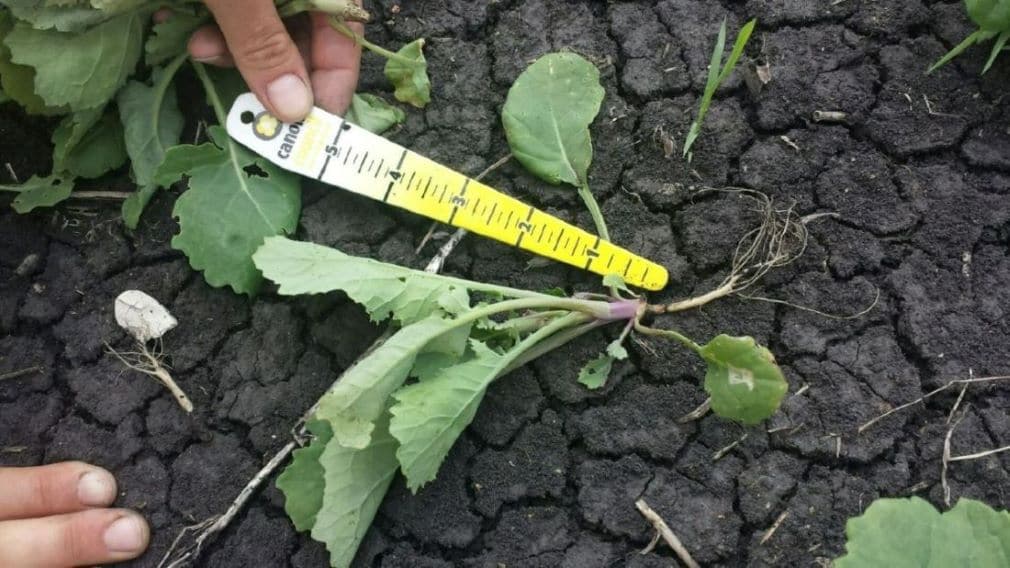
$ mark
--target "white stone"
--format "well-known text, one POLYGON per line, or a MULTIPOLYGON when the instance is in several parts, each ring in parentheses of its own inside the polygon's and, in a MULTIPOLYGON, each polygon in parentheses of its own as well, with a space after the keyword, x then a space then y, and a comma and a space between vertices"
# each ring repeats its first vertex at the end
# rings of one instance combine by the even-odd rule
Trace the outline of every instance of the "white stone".
POLYGON ((162 337, 166 332, 177 326, 177 321, 164 306, 151 296, 139 290, 126 290, 115 299, 115 317, 118 325, 141 343, 162 337))

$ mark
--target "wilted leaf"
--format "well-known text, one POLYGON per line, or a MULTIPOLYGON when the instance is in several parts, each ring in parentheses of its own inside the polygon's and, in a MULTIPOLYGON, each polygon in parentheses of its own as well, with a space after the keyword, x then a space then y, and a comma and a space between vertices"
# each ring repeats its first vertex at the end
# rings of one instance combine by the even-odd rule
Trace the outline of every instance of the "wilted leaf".
POLYGON ((354 94, 350 108, 345 115, 346 120, 374 133, 379 134, 404 121, 406 116, 405 112, 401 109, 391 105, 378 96, 370 94, 354 94))
POLYGON ((364 306, 373 321, 381 321, 391 316, 404 325, 419 321, 433 314, 455 314, 464 311, 469 305, 468 292, 461 281, 363 258, 347 255, 335 249, 283 238, 268 238, 253 257, 255 263, 265 276, 277 283, 281 294, 294 295, 343 291, 354 301, 364 306))
POLYGON ((553 53, 541 57, 519 76, 509 91, 502 113, 502 118, 507 138, 513 154, 526 168, 549 183, 556 184, 563 182, 577 186, 586 185, 588 169, 592 159, 592 146, 588 127, 599 111, 605 93, 599 82, 599 72, 593 64, 573 53, 553 53))
POLYGON ((73 189, 73 181, 54 174, 54 176, 44 177, 33 176, 26 182, 20 185, 0 185, 0 191, 18 192, 19 194, 13 201, 12 206, 15 211, 22 214, 30 212, 38 207, 46 207, 55 205, 70 197, 73 189))
POLYGON ((144 15, 133 11, 111 19, 81 33, 36 30, 25 24, 19 22, 3 41, 10 50, 12 62, 35 68, 34 91, 50 106, 67 106, 74 111, 101 106, 107 103, 135 69, 141 53, 144 22, 144 15))
POLYGON ((315 436, 310 444, 293 452, 291 462, 277 478, 276 485, 285 494, 285 510, 298 531, 310 531, 315 523, 316 515, 322 505, 325 483, 324 479, 325 471, 319 460, 325 447, 332 438, 332 429, 327 421, 320 420, 309 420, 305 427, 315 436))
POLYGON ((324 492, 321 506, 318 511, 311 534, 315 540, 325 543, 330 555, 331 566, 345 568, 350 566, 359 545, 366 533, 399 466, 395 455, 396 441, 388 432, 388 413, 377 422, 370 444, 366 448, 357 449, 341 446, 335 437, 325 447, 319 459, 324 469, 324 492))
POLYGON ((708 364, 704 387, 711 396, 713 410, 720 416, 749 424, 756 423, 769 417, 776 411, 788 388, 783 374, 770 351, 759 345, 750 337, 733 337, 726 335, 719 335, 702 347, 699 353, 708 364))
POLYGON ((1010 566, 1010 513, 994 510, 982 502, 963 498, 951 510, 941 514, 929 503, 918 497, 906 498, 885 498, 874 501, 861 516, 849 519, 846 525, 847 542, 846 555, 833 561, 836 568, 886 567, 891 568, 942 568, 955 567, 998 568, 1010 566))
POLYGON ((430 82, 427 72, 427 64, 423 53, 424 39, 418 39, 403 46, 397 53, 398 57, 405 58, 408 62, 397 58, 389 58, 384 69, 385 76, 395 87, 394 95, 397 100, 422 108, 430 102, 430 82))
POLYGON ((118 94, 117 103, 121 119, 125 127, 125 137, 127 150, 130 156, 133 178, 139 189, 123 204, 122 211, 126 226, 132 229, 137 227, 141 213, 158 187, 154 179, 155 173, 164 160, 168 149, 178 144, 185 120, 178 108, 175 90, 171 88, 172 78, 184 59, 177 59, 165 69, 155 69, 152 73, 152 85, 131 80, 118 94))
POLYGON ((401 444, 396 454, 410 489, 415 492, 428 482, 434 479, 442 462, 463 430, 471 423, 488 387, 510 362, 511 358, 493 351, 481 343, 474 341, 471 345, 473 354, 468 360, 451 366, 444 366, 418 382, 398 390, 392 397, 397 401, 390 409, 393 416, 390 423, 390 432, 401 444))
POLYGON ((613 357, 607 354, 602 354, 597 357, 589 361, 579 372, 578 381, 589 389, 594 390, 600 388, 605 385, 611 371, 614 360, 613 357))
POLYGON ((208 130, 213 142, 197 146, 184 145, 170 148, 154 177, 155 183, 166 186, 185 176, 189 176, 189 188, 176 202, 173 214, 179 219, 180 231, 172 240, 172 246, 186 254, 192 267, 204 271, 205 280, 213 286, 230 286, 238 293, 254 294, 258 289, 262 278, 252 261, 252 255, 267 237, 294 232, 300 212, 300 187, 297 177, 280 169, 232 141, 221 126, 213 126, 208 130))
POLYGON ((157 300, 144 292, 137 290, 126 290, 117 297, 114 304, 114 313, 117 324, 136 340, 141 343, 160 338, 167 332, 176 327, 178 323, 174 316, 157 300))

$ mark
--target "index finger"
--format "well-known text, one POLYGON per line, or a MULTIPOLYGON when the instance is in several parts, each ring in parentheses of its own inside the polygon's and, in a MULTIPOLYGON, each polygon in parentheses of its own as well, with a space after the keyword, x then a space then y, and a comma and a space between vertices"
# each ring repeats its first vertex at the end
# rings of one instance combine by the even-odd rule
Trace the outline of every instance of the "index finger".
MULTIPOLYGON (((359 77, 361 54, 361 48, 354 40, 336 31, 330 26, 327 15, 322 13, 312 13, 311 68, 311 80, 316 104, 325 110, 342 115, 350 105, 359 77)), ((363 25, 349 22, 345 24, 356 33, 363 34, 363 25)))

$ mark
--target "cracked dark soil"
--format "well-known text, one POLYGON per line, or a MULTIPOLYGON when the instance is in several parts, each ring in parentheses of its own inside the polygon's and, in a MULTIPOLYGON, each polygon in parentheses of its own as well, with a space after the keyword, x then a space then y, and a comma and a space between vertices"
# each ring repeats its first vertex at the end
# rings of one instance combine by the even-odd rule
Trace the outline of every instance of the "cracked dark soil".
MULTIPOLYGON (((811 224, 810 244, 800 262, 771 274, 756 293, 837 314, 855 313, 881 295, 873 311, 852 321, 831 319, 779 304, 733 299, 658 321, 703 341, 717 333, 750 334, 771 347, 788 373, 791 395, 767 424, 747 429, 712 416, 684 425, 674 419, 702 402, 700 363, 675 346, 638 340, 604 392, 587 392, 574 381, 578 368, 603 346, 603 333, 568 346, 497 382, 435 482, 414 497, 398 481, 390 492, 356 560, 359 566, 674 566, 669 551, 638 555, 652 533, 633 505, 642 496, 667 520, 699 562, 717 566, 807 566, 843 551, 845 521, 880 496, 921 495, 941 505, 940 462, 946 417, 956 392, 895 415, 858 436, 859 424, 952 378, 1004 373, 1010 368, 1010 129, 1010 57, 980 79, 981 49, 928 77, 922 70, 971 30, 960 3, 923 0, 812 2, 801 0, 602 2, 530 0, 404 2, 370 1, 378 21, 369 34, 389 46, 425 35, 433 87, 432 105, 409 116, 392 138, 464 172, 475 173, 507 152, 497 115, 508 86, 531 59, 549 50, 572 49, 598 64, 608 96, 593 129, 595 156, 591 177, 616 241, 669 267, 672 285, 653 299, 674 299, 704 290, 721 277, 736 240, 755 220, 734 196, 697 193, 702 186, 758 188, 803 214, 833 212, 811 224), (751 16, 761 20, 747 57, 770 64, 772 81, 755 93, 735 76, 719 91, 690 164, 664 154, 659 128, 679 144, 694 114, 717 24, 727 15, 733 31, 751 16), (813 110, 844 110, 846 124, 812 123, 813 110), (766 543, 761 539, 777 518, 783 520, 766 543)), ((358 308, 338 296, 286 299, 267 294, 253 301, 208 287, 170 247, 172 191, 163 193, 133 235, 122 229, 115 207, 63 208, 22 217, 0 212, 0 373, 37 365, 44 371, 0 384, 0 463, 22 465, 81 458, 110 468, 120 478, 120 504, 144 511, 154 528, 152 549, 132 566, 155 566, 180 528, 222 511, 256 470, 280 447, 297 418, 380 332, 358 308), (141 288, 167 304, 181 322, 164 340, 175 375, 197 408, 187 417, 152 379, 123 370, 101 344, 126 345, 111 316, 112 298, 126 288, 141 288), (19 276, 14 271, 29 254, 41 259, 35 271, 19 276)), ((299 237, 418 268, 435 249, 413 252, 428 223, 341 192, 308 185, 299 237)), ((202 566, 322 567, 328 563, 322 546, 295 532, 282 511, 282 495, 270 485, 203 557, 202 566)), ((447 271, 487 281, 534 288, 595 286, 595 278, 557 265, 529 268, 527 254, 469 237, 449 260, 447 271)), ((968 389, 951 447, 956 455, 1010 444, 1010 389, 995 385, 968 389)), ((0 155, 22 178, 48 170, 47 123, 5 110, 0 115, 0 155)), ((1000 455, 950 466, 951 493, 1009 508, 1010 457, 1000 455)), ((585 226, 592 226, 573 191, 541 184, 512 163, 491 175, 491 184, 585 226)), ((366 56, 361 91, 384 91, 381 63, 366 56)))

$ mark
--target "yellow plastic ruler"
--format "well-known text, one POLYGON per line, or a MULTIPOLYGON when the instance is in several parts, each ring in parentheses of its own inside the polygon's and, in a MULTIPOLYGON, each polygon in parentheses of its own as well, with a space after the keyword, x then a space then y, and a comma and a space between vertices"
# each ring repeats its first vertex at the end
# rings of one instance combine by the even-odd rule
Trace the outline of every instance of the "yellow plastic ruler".
POLYGON ((266 112, 252 93, 239 96, 229 113, 227 130, 231 137, 282 168, 508 244, 516 247, 602 275, 620 274, 628 284, 651 290, 661 290, 668 282, 668 272, 664 267, 632 253, 585 231, 379 136, 345 121, 340 117, 317 108, 301 123, 283 124, 266 112))

